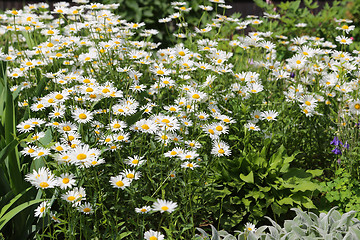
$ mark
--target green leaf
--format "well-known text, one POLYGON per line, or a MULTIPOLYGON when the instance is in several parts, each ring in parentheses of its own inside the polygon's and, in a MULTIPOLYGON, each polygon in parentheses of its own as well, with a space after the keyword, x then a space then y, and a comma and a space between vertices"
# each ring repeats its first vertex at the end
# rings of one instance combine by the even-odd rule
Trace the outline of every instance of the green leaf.
POLYGON ((289 197, 285 197, 287 198, 284 198, 278 201, 278 204, 281 205, 288 204, 286 205, 291 205, 292 207, 293 203, 293 200, 289 197))
POLYGON ((304 192, 309 190, 310 191, 314 191, 319 189, 321 187, 317 184, 309 181, 301 181, 300 184, 296 185, 292 191, 295 192, 301 191, 304 192))
POLYGON ((142 115, 145 110, 146 109, 142 110, 141 110, 136 113, 128 118, 126 120, 126 124, 127 122, 128 126, 131 126, 132 125, 140 119, 142 115))
POLYGON ((143 196, 142 199, 149 202, 155 202, 156 200, 156 199, 149 196, 143 196))
POLYGON ((12 140, 9 144, 7 144, 5 148, 3 148, 0 152, 0 163, 5 160, 9 153, 17 146, 20 141, 21 140, 25 138, 28 134, 29 133, 25 133, 21 135, 16 139, 12 140))
POLYGON ((312 177, 318 177, 322 175, 323 174, 323 170, 317 169, 315 170, 307 170, 306 172, 310 173, 311 175, 312 173, 312 177))
POLYGON ((245 176, 244 174, 240 174, 240 179, 241 179, 246 182, 249 183, 254 183, 254 175, 252 171, 247 175, 245 176))
POLYGON ((27 202, 26 202, 14 208, 7 213, 2 217, 0 219, 0 232, 2 229, 6 224, 8 222, 15 216, 19 213, 21 212, 28 207, 40 202, 44 201, 44 199, 36 199, 38 200, 34 200, 27 202))
POLYGON ((122 239, 132 234, 132 232, 128 231, 129 232, 124 232, 119 235, 116 239, 122 239))

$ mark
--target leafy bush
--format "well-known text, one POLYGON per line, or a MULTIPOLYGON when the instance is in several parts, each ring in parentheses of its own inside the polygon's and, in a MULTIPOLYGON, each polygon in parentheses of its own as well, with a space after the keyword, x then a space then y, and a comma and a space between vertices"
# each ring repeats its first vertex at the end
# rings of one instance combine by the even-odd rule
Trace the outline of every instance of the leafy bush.
MULTIPOLYGON (((291 207, 296 206, 312 209, 316 208, 312 201, 311 196, 317 196, 321 187, 312 179, 321 175, 323 170, 310 170, 306 171, 298 168, 291 168, 290 165, 295 158, 296 154, 289 157, 285 153, 285 148, 282 146, 275 151, 270 149, 271 140, 267 139, 261 152, 257 152, 251 145, 247 144, 248 148, 239 154, 241 155, 234 159, 224 159, 218 162, 214 170, 218 173, 218 177, 215 182, 217 185, 214 200, 222 200, 218 203, 214 202, 214 211, 219 218, 219 224, 225 228, 236 228, 246 220, 255 221, 266 215, 283 218, 291 207)), ((208 197, 214 193, 210 191, 208 197)))

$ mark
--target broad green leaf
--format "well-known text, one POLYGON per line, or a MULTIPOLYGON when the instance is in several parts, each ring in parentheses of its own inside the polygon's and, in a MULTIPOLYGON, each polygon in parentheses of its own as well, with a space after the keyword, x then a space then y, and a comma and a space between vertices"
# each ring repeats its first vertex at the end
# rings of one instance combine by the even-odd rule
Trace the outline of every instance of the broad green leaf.
POLYGON ((14 208, 8 212, 3 216, 0 219, 0 232, 2 229, 6 224, 8 222, 15 216, 22 211, 28 207, 40 202, 44 201, 44 199, 36 199, 38 200, 34 200, 27 202, 26 202, 14 208))
POLYGON ((23 192, 17 195, 7 204, 1 209, 0 214, 0 218, 5 214, 8 209, 10 209, 13 204, 20 198, 30 189, 31 189, 31 187, 29 188, 23 192))
POLYGON ((308 181, 301 181, 300 184, 296 185, 292 191, 293 192, 303 191, 301 192, 309 191, 313 191, 318 190, 320 186, 318 184, 308 181))
POLYGON ((311 175, 312 173, 312 177, 318 177, 322 175, 323 174, 323 170, 317 169, 315 170, 307 170, 306 172, 310 173, 311 175))
POLYGON ((0 163, 5 160, 9 153, 17 146, 20 141, 21 140, 25 138, 25 137, 29 134, 25 133, 21 135, 16 139, 12 140, 7 146, 0 151, 0 163))
POLYGON ((254 183, 254 175, 252 171, 247 175, 245 176, 244 174, 240 174, 240 178, 244 181, 248 183, 254 183))
POLYGON ((292 205, 293 205, 293 200, 291 198, 287 197, 285 198, 284 198, 278 201, 278 204, 281 205, 285 204, 292 205))
POLYGON ((145 110, 141 110, 139 111, 133 115, 126 119, 126 124, 127 122, 128 126, 131 126, 132 125, 140 119, 144 111, 145 110))

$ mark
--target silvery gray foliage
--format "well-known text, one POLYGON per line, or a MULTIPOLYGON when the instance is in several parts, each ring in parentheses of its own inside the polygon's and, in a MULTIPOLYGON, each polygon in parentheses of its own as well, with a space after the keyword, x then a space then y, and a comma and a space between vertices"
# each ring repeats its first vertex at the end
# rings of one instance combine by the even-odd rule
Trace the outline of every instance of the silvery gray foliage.
POLYGON ((334 206, 328 213, 322 213, 318 216, 312 212, 306 213, 299 209, 295 208, 290 209, 296 212, 296 217, 292 220, 286 220, 283 227, 282 227, 269 217, 265 217, 271 222, 272 226, 264 226, 260 227, 254 231, 236 231, 239 233, 236 237, 223 230, 218 231, 212 226, 212 233, 210 237, 203 229, 197 228, 201 235, 196 234, 195 239, 198 240, 274 240, 292 240, 296 239, 303 240, 360 240, 360 221, 354 217, 356 211, 351 211, 341 215, 334 206))

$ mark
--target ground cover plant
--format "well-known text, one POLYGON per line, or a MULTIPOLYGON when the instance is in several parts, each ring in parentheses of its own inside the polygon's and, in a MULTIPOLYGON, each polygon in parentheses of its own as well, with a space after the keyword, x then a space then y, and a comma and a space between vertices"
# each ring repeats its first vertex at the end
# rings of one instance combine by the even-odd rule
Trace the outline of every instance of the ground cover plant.
POLYGON ((359 200, 349 197, 358 194, 359 164, 358 128, 360 108, 358 63, 360 59, 351 35, 355 27, 350 20, 337 15, 329 20, 326 26, 316 29, 316 23, 341 12, 342 6, 337 3, 316 15, 311 14, 312 1, 306 1, 306 8, 299 9, 299 1, 274 5, 257 1, 266 11, 263 16, 225 16, 225 10, 231 7, 220 0, 212 0, 198 6, 203 12, 195 26, 188 24, 187 17, 194 10, 185 2, 173 2, 169 5, 175 13, 155 21, 165 26, 176 40, 171 47, 162 48, 161 42, 152 41, 158 29, 147 29, 144 22, 132 22, 115 14, 118 4, 89 3, 85 0, 74 0, 73 4, 58 2, 51 11, 46 3, 29 4, 21 10, 9 10, 0 15, 1 52, 0 85, 1 146, 0 159, 0 231, 6 239, 193 239, 197 227, 215 226, 228 231, 239 230, 248 222, 264 225, 267 215, 280 224, 294 216, 291 208, 296 207, 314 212, 327 211, 337 204, 341 213, 356 210, 359 200), (336 176, 349 183, 346 189, 336 176))

